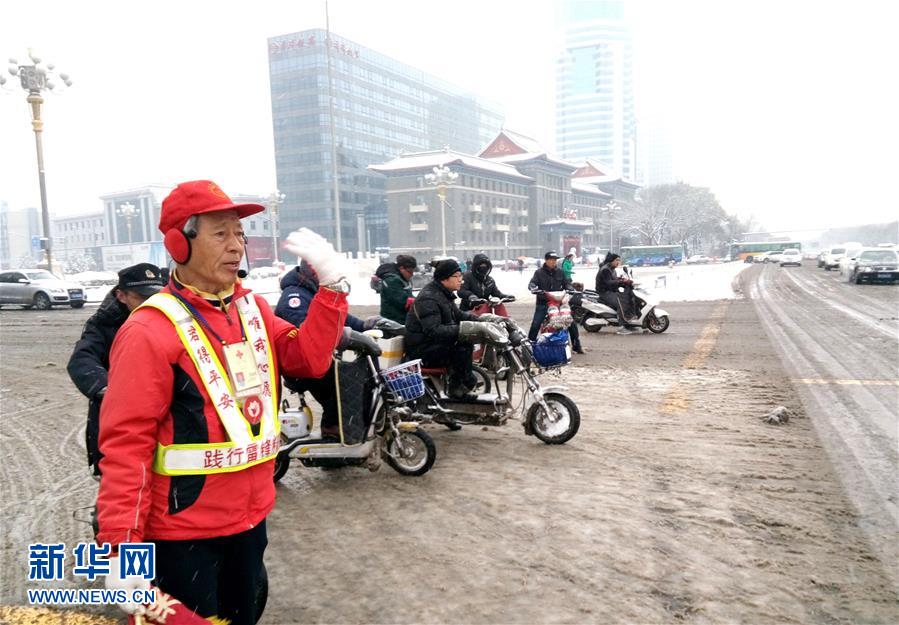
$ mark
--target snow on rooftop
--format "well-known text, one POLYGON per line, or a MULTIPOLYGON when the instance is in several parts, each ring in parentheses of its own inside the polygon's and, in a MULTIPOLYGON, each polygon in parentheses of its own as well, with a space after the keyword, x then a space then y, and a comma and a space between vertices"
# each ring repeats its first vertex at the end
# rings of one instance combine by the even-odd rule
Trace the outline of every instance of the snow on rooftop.
POLYGON ((573 179, 571 185, 573 190, 598 195, 605 197, 612 197, 612 195, 602 190, 595 186, 579 181, 582 179, 573 179))
POLYGON ((566 218, 558 218, 545 221, 539 225, 543 226, 566 225, 580 227, 589 227, 594 225, 592 221, 566 218))
POLYGON ((449 150, 436 150, 432 151, 404 154, 386 163, 375 165, 370 165, 369 169, 383 173, 427 169, 437 166, 460 165, 470 168, 530 181, 531 178, 522 174, 513 166, 486 159, 449 150))

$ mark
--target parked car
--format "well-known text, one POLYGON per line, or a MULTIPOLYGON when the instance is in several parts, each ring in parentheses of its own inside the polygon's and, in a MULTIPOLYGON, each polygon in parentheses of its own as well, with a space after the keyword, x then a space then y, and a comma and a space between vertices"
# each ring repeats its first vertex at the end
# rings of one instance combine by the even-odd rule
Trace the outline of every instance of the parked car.
POLYGON ((867 248, 860 251, 853 266, 852 272, 849 276, 849 281, 861 284, 866 281, 870 282, 881 281, 894 283, 899 281, 899 256, 896 251, 884 248, 867 248))
POLYGON ((685 260, 686 264, 706 264, 710 262, 710 258, 707 256, 698 254, 690 256, 685 260))
POLYGON ((782 267, 789 265, 802 266, 802 255, 799 249, 789 248, 784 250, 781 256, 780 265, 782 267))
POLYGON ((773 250, 767 252, 761 256, 759 256, 757 262, 768 263, 778 263, 781 261, 783 252, 780 250, 773 250))
POLYGON ((28 309, 48 310, 55 305, 67 305, 73 308, 82 308, 85 302, 84 291, 80 285, 64 281, 46 270, 40 269, 25 269, 23 270, 11 270, 0 273, 0 305, 20 305, 28 309))
POLYGON ((824 252, 822 266, 826 272, 838 267, 840 261, 845 254, 846 250, 845 246, 836 246, 838 247, 833 247, 824 252))

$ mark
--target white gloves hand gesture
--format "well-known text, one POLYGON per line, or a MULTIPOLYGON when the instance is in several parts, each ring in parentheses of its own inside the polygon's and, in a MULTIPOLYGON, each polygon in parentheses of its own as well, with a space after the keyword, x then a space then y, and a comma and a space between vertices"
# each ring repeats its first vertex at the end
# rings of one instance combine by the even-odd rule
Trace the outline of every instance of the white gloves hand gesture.
POLYGON ((105 579, 105 588, 109 590, 125 590, 128 596, 129 600, 123 603, 117 604, 120 609, 128 614, 144 614, 146 610, 145 606, 130 601, 132 591, 137 590, 150 590, 150 580, 139 577, 132 577, 124 578, 120 577, 120 557, 114 556, 108 559, 110 566, 110 570, 109 574, 105 579))
POLYGON ((288 235, 284 248, 306 261, 315 271, 321 285, 325 286, 335 283, 347 275, 344 257, 334 250, 333 246, 325 239, 307 228, 302 228, 288 235))

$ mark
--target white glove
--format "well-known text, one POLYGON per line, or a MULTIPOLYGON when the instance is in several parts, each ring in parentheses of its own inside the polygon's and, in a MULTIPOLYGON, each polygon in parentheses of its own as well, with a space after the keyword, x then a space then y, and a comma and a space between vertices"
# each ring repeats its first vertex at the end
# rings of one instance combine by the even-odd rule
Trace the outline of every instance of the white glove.
POLYGON ((150 590, 150 580, 139 577, 129 577, 126 579, 121 578, 119 569, 120 565, 120 559, 117 555, 108 559, 110 566, 110 571, 105 580, 105 588, 109 590, 125 590, 128 596, 129 600, 123 603, 117 603, 118 607, 127 614, 145 614, 146 610, 144 605, 135 603, 130 600, 132 591, 137 590, 150 590))
POLYGON ((284 247, 293 254, 305 260, 315 271, 321 285, 325 286, 333 284, 346 277, 345 259, 342 255, 336 252, 331 244, 325 239, 307 228, 301 228, 289 234, 284 247))

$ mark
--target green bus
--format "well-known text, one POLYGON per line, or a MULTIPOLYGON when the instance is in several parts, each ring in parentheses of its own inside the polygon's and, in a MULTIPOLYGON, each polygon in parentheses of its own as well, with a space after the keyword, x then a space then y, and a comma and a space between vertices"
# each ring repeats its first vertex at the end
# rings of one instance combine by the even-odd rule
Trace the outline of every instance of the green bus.
POLYGON ((671 262, 679 263, 684 260, 684 249, 682 245, 661 245, 657 246, 627 246, 621 248, 622 264, 637 266, 662 266, 667 265, 671 262))
POLYGON ((745 260, 750 256, 756 258, 764 254, 769 251, 782 251, 789 248, 794 248, 801 251, 801 243, 798 241, 769 241, 765 242, 738 242, 730 244, 730 256, 731 260, 745 260))

